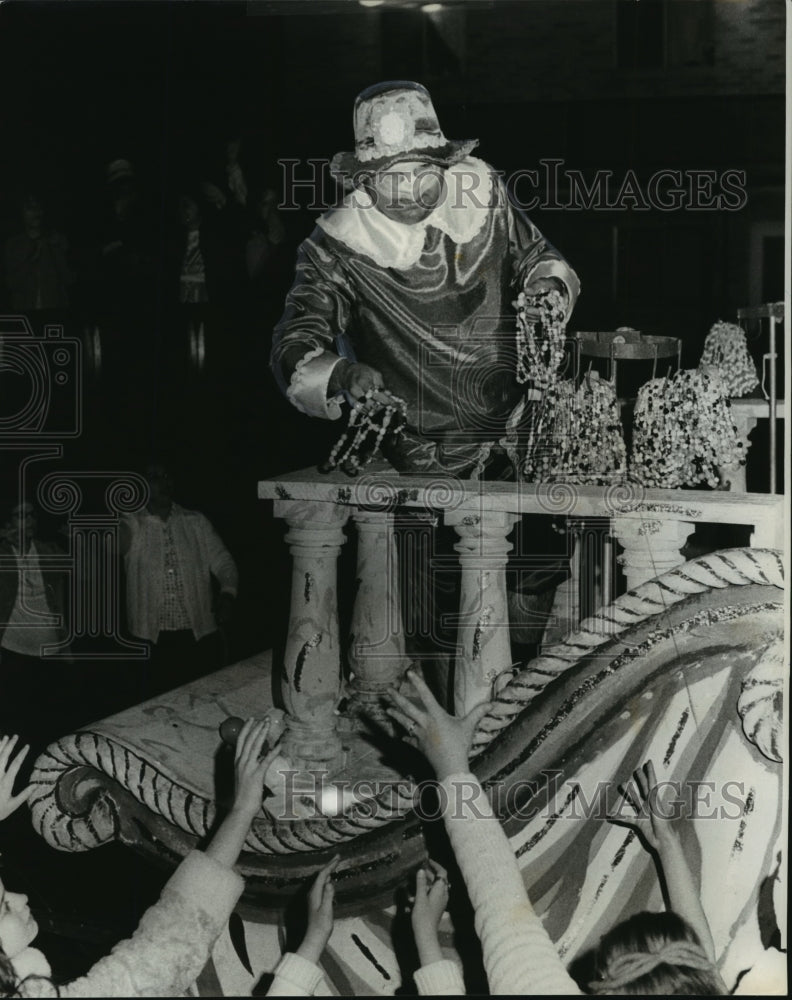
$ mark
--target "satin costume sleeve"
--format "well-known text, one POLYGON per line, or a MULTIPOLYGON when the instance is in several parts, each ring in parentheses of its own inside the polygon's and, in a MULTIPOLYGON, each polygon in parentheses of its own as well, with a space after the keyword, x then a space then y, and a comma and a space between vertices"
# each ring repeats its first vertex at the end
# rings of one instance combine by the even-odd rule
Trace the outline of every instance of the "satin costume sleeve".
POLYGON ((354 294, 345 277, 339 257, 328 251, 319 228, 299 248, 294 284, 287 296, 284 314, 275 329, 271 361, 272 367, 281 389, 296 408, 311 416, 336 419, 342 415, 338 399, 328 399, 328 385, 333 369, 340 359, 334 348, 335 338, 346 330, 354 303, 354 294))

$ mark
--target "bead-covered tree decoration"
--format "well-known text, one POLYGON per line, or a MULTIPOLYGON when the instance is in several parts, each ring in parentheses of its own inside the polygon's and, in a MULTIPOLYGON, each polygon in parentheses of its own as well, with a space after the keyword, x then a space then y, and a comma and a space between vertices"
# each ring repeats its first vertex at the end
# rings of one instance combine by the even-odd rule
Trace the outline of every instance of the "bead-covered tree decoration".
POLYGON ((551 450, 542 481, 560 481, 584 485, 605 485, 622 479, 626 473, 626 450, 619 406, 614 385, 611 381, 600 378, 597 372, 591 372, 584 377, 577 389, 572 382, 561 382, 552 436, 551 450))
POLYGON ((754 364, 747 347, 745 331, 737 324, 718 321, 711 328, 707 336, 699 366, 700 370, 707 371, 716 369, 724 384, 726 393, 729 397, 735 398, 745 395, 758 385, 759 381, 754 364))
POLYGON ((693 370, 679 370, 669 378, 652 379, 640 389, 635 406, 630 471, 633 478, 647 487, 676 488, 705 483, 716 489, 720 484, 719 469, 724 466, 742 464, 745 460, 745 449, 732 422, 730 404, 722 381, 717 374, 693 370))

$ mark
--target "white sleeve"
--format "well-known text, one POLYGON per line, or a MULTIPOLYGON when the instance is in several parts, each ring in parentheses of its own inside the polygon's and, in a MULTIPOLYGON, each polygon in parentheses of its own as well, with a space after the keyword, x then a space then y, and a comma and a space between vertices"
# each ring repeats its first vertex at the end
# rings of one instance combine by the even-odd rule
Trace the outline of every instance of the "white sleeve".
POLYGON ((422 967, 415 972, 414 979, 419 995, 434 996, 446 995, 459 996, 466 995, 461 969, 458 963, 450 959, 443 959, 422 967))
POLYGON ((274 972, 274 978, 266 996, 313 996, 319 984, 323 978, 323 971, 313 963, 295 953, 288 952, 284 954, 274 972))
POLYGON ((579 995, 581 990, 567 972, 551 940, 530 902, 513 851, 478 779, 473 774, 457 774, 444 780, 440 785, 445 794, 445 823, 456 859, 463 876, 474 911, 476 930, 481 941, 484 964, 491 995, 579 995))

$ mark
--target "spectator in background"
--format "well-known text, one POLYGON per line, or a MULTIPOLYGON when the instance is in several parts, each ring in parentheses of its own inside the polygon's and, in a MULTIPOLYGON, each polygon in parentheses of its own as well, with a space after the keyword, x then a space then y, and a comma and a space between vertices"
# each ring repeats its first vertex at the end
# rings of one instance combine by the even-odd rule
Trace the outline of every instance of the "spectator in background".
POLYGON ((179 197, 179 217, 185 233, 184 252, 182 256, 179 277, 179 301, 183 304, 199 304, 208 301, 206 286, 206 266, 201 243, 201 230, 202 214, 196 199, 186 192, 179 197))
POLYGON ((257 328, 273 328, 279 316, 284 295, 291 281, 293 262, 286 240, 285 226, 277 207, 278 196, 272 187, 259 187, 252 189, 249 200, 249 227, 245 251, 247 273, 250 280, 250 297, 253 314, 250 318, 257 328))
POLYGON ((146 509, 123 518, 121 526, 121 547, 125 566, 128 626, 132 634, 150 643, 151 654, 139 693, 146 698, 186 683, 224 665, 224 645, 219 628, 229 622, 237 589, 238 575, 234 560, 206 517, 198 511, 188 510, 174 502, 174 481, 169 471, 161 465, 152 465, 145 471, 151 494, 146 509), (213 602, 213 579, 218 594, 213 602))
POLYGON ((12 309, 21 312, 67 309, 69 305, 69 293, 74 277, 70 261, 70 248, 64 235, 49 226, 43 201, 39 194, 31 192, 24 195, 20 202, 22 230, 6 241, 4 251, 4 276, 12 309))
MULTIPOLYGON (((173 424, 178 421, 184 404, 179 397, 178 387, 182 387, 194 401, 186 405, 198 405, 202 417, 208 417, 214 406, 219 404, 223 413, 237 391, 240 366, 247 363, 242 357, 240 341, 246 328, 242 321, 246 279, 244 268, 244 213, 235 209, 230 199, 212 185, 182 181, 177 196, 178 226, 169 242, 167 286, 165 294, 169 319, 162 331, 158 366, 177 389, 159 402, 173 424)), ((216 424, 218 413, 209 418, 216 424)))
POLYGON ((103 214, 97 244, 95 303, 104 313, 125 316, 131 307, 135 309, 153 302, 157 259, 156 234, 149 218, 134 167, 127 159, 116 159, 106 167, 103 214))
POLYGON ((213 147, 208 157, 206 177, 203 187, 205 196, 218 208, 227 208, 241 217, 247 209, 251 174, 248 155, 243 158, 247 161, 243 164, 241 157, 243 153, 243 140, 236 134, 230 134, 221 146, 213 147), (222 147, 222 157, 219 153, 222 147))
POLYGON ((178 300, 182 305, 200 305, 209 303, 223 307, 233 307, 244 285, 243 268, 241 256, 242 232, 240 222, 228 208, 227 202, 222 198, 210 197, 205 193, 206 184, 200 185, 183 184, 178 199, 179 235, 174 244, 173 252, 179 275, 178 300))
POLYGON ((69 674, 67 640, 65 586, 64 572, 53 565, 53 558, 64 554, 59 547, 42 539, 38 532, 38 519, 32 503, 24 502, 14 507, 0 530, 0 729, 5 733, 19 733, 35 750, 29 761, 51 740, 70 728, 69 706, 75 699, 69 698, 64 675, 69 674))
POLYGON ((285 240, 285 228, 277 207, 277 195, 274 189, 265 187, 255 190, 250 200, 250 231, 246 248, 246 261, 248 274, 253 282, 265 278, 273 262, 273 258, 285 240))
POLYGON ((235 202, 241 207, 246 207, 248 203, 248 183, 239 160, 242 143, 238 137, 232 137, 226 144, 226 171, 228 188, 235 202))

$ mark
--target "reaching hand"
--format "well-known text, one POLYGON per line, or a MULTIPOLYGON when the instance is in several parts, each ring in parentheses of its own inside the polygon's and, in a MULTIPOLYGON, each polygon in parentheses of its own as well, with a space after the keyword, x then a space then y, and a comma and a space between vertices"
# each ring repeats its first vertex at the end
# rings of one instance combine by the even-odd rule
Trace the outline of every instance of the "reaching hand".
POLYGON ((9 736, 5 735, 0 738, 0 822, 8 817, 24 802, 29 798, 33 790, 33 786, 28 786, 16 795, 13 794, 13 786, 21 765, 28 753, 30 746, 24 746, 11 761, 11 757, 18 740, 18 735, 9 736))
POLYGON ((474 731, 478 723, 491 706, 487 702, 474 707, 462 718, 451 716, 440 706, 423 680, 411 669, 406 675, 419 697, 421 703, 419 707, 393 688, 387 694, 395 707, 388 707, 387 712, 406 729, 409 736, 414 737, 417 745, 432 766, 439 780, 456 773, 465 773, 468 769, 468 756, 474 731))
POLYGON ((685 803, 680 797, 680 788, 676 782, 658 782, 652 761, 648 760, 634 772, 633 780, 621 788, 623 799, 617 815, 611 817, 613 821, 634 828, 650 848, 656 851, 667 893, 668 907, 691 926, 710 960, 715 962, 715 949, 710 927, 703 909, 698 889, 698 880, 693 874, 675 823, 685 808, 685 803), (621 807, 626 803, 632 810, 632 815, 623 815, 621 807))
POLYGON ((549 291, 558 291, 563 297, 566 303, 568 300, 568 290, 566 285, 559 279, 551 277, 549 278, 537 278, 529 282, 524 289, 526 296, 530 296, 549 291))
POLYGON ((297 953, 308 960, 317 963, 328 942, 334 926, 334 887, 331 879, 340 857, 336 856, 317 873, 308 895, 308 917, 306 935, 297 953))
POLYGON ((657 851, 661 850, 664 843, 675 835, 671 821, 679 816, 681 803, 678 794, 678 788, 671 782, 658 783, 652 761, 648 760, 633 775, 633 780, 620 788, 623 798, 618 814, 612 818, 615 822, 622 823, 632 827, 638 831, 650 848, 657 851), (628 804, 633 810, 632 815, 624 815, 621 808, 622 804, 628 804))
POLYGON ((376 369, 365 364, 353 363, 346 368, 342 376, 343 386, 354 399, 362 399, 369 390, 378 390, 384 387, 383 375, 376 369))
POLYGON ((417 872, 414 903, 412 909, 411 920, 416 942, 426 938, 436 937, 439 924, 448 904, 448 894, 449 890, 447 873, 443 867, 436 862, 429 860, 429 869, 422 868, 417 872))
POLYGON ((272 747, 263 755, 270 726, 270 718, 259 721, 248 719, 244 724, 237 739, 235 758, 235 785, 234 810, 246 815, 252 820, 259 810, 262 803, 264 777, 273 759, 278 753, 277 747, 272 747))

